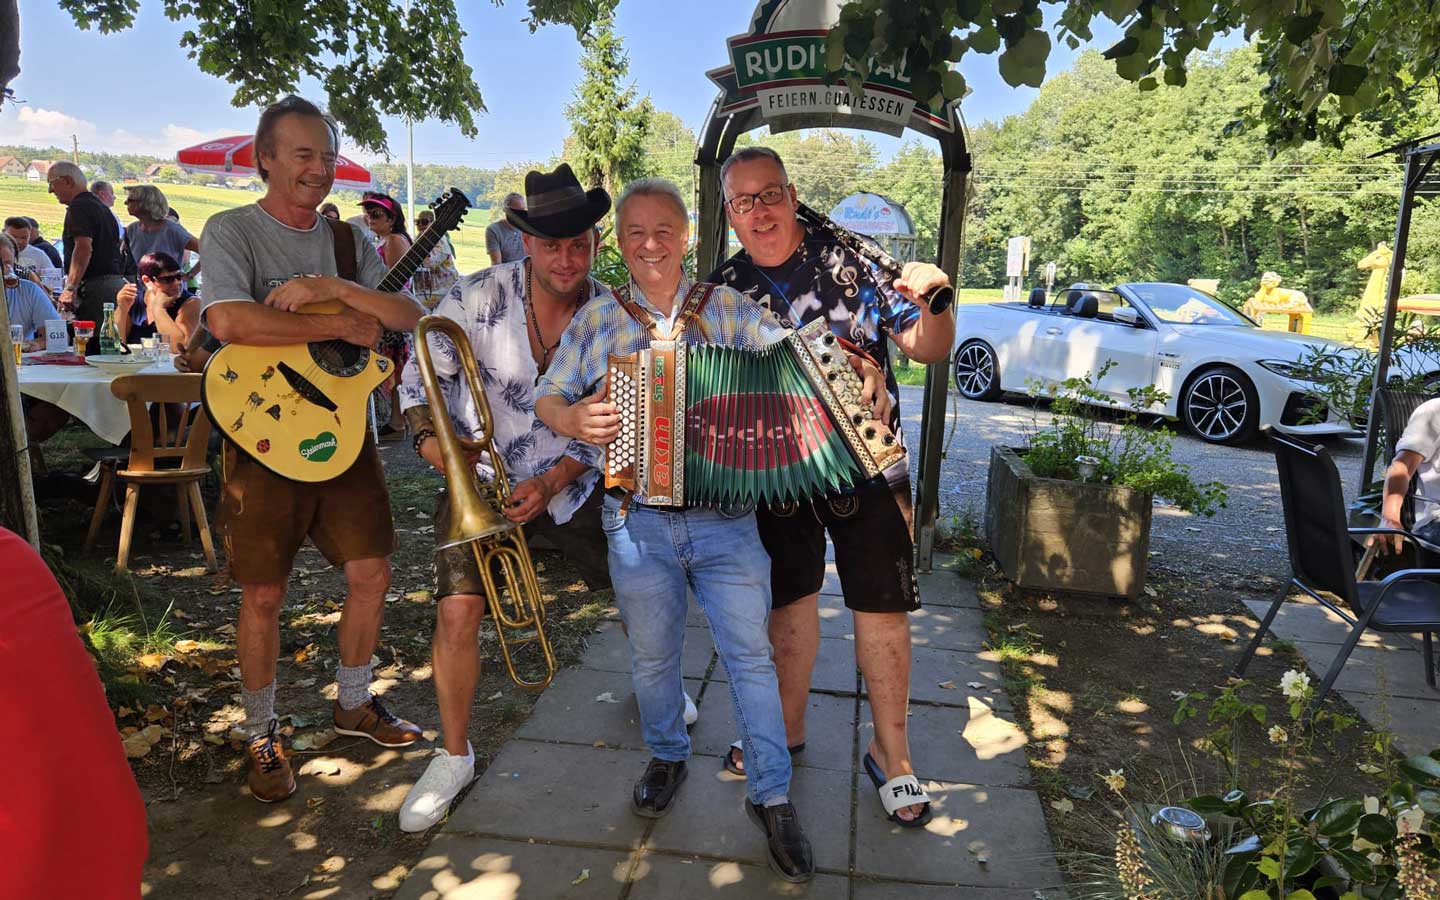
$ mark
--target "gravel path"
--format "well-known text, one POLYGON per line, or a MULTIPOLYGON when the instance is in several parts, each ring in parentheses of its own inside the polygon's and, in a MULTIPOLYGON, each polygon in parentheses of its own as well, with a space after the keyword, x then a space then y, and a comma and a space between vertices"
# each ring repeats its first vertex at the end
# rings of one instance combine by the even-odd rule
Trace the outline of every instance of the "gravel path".
MULTIPOLYGON (((1189 576, 1221 576, 1226 580, 1288 577, 1289 569, 1279 491, 1272 456, 1260 440, 1239 448, 1209 445, 1187 434, 1179 434, 1174 443, 1174 459, 1190 466, 1197 480, 1221 480, 1229 491, 1228 506, 1208 518, 1157 504, 1152 525, 1152 566, 1189 576)), ((999 402, 983 403, 956 397, 952 384, 947 417, 947 450, 941 463, 940 510, 942 524, 952 516, 969 516, 979 525, 983 519, 990 447, 997 444, 1020 445, 1027 431, 1050 422, 1050 414, 1027 398, 1008 396, 999 402)), ((1354 494, 1363 448, 1362 438, 1339 438, 1326 441, 1340 471, 1347 498, 1354 494)), ((901 404, 913 475, 917 462, 924 388, 901 385, 901 404)))

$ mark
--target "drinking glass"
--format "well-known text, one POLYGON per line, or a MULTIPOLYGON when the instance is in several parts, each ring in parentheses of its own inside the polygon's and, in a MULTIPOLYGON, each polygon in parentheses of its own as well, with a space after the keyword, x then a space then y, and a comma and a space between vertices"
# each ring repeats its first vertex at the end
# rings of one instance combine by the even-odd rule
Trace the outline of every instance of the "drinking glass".
POLYGON ((158 364, 165 366, 171 365, 173 361, 172 341, 170 336, 166 335, 157 335, 156 340, 155 359, 158 364))
POLYGON ((24 330, 23 326, 11 324, 9 328, 15 363, 18 368, 22 363, 22 356, 25 345, 24 330))
POLYGON ((141 339, 141 357, 152 362, 157 360, 158 343, 156 337, 152 335, 141 339))
POLYGON ((75 354, 79 356, 85 356, 88 347, 88 343, 94 335, 94 321, 85 320, 76 320, 74 332, 75 346, 75 354), (85 323, 80 325, 81 321, 85 323))

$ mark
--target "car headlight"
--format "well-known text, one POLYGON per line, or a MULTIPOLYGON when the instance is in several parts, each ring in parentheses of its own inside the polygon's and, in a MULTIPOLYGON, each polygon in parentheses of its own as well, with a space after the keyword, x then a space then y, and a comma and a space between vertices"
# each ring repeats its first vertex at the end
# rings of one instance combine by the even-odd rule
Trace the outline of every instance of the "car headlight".
POLYGON ((1321 379, 1325 374, 1319 367, 1307 365, 1293 361, 1270 359, 1256 360, 1260 366, 1280 376, 1299 381, 1315 381, 1321 379))

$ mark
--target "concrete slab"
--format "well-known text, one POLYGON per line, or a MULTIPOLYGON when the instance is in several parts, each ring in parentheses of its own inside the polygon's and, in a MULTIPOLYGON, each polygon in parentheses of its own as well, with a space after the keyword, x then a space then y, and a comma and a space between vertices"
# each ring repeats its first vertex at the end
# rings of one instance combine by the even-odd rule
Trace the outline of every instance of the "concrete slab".
POLYGON ((845 605, 842 596, 821 594, 818 601, 818 613, 822 638, 854 639, 853 615, 845 605))
MULTIPOLYGON (((709 770, 699 767, 692 770, 671 813, 657 822, 645 845, 645 849, 706 856, 764 865, 767 851, 764 835, 744 812, 746 782, 721 769, 718 763, 709 770)), ((789 793, 810 840, 818 868, 842 871, 848 869, 851 773, 810 768, 796 769, 789 793)))
POLYGON ((1426 754, 1440 746, 1440 697, 1433 699, 1419 699, 1348 692, 1340 693, 1361 715, 1372 728, 1394 732, 1396 746, 1399 752, 1406 756, 1426 754))
MULTIPOLYGON (((807 746, 805 751, 794 758, 794 765, 851 772, 856 703, 855 698, 813 694, 809 696, 806 717, 807 746)), ((691 734, 693 752, 719 759, 740 733, 734 723, 733 706, 729 701, 727 685, 713 682, 707 686, 707 704, 702 707, 702 715, 691 734), (713 692, 714 704, 709 702, 713 692)))
MULTIPOLYGON (((1351 627, 1342 619, 1319 604, 1287 601, 1281 608, 1272 624, 1272 635, 1292 642, 1305 641, 1316 643, 1342 644, 1346 639, 1351 627)), ((1420 636, 1414 635, 1384 633, 1366 630, 1356 647, 1365 647, 1406 650, 1417 650, 1421 648, 1420 636)), ((1271 604, 1261 601, 1248 600, 1244 603, 1258 621, 1263 618, 1271 604)), ((1254 635, 1252 629, 1245 637, 1254 635)))
POLYGON ((1012 708, 1003 688, 999 664, 992 653, 971 653, 960 651, 916 647, 912 651, 910 701, 968 708, 971 698, 978 699, 997 711, 1009 712, 1012 708), (970 688, 971 683, 980 683, 982 688, 970 688), (952 683, 954 688, 944 688, 939 685, 952 683))
POLYGON ((938 563, 930 573, 918 573, 917 580, 919 585, 922 606, 937 606, 981 609, 982 605, 972 580, 956 575, 951 567, 941 567, 938 563))
MULTIPOLYGON (((969 708, 943 707, 912 704, 908 719, 910 744, 914 764, 920 777, 950 782, 996 786, 1023 786, 1029 782, 1029 772, 1024 749, 1028 739, 1018 726, 977 699, 971 699, 969 708)), ((875 795, 872 783, 865 777, 862 760, 874 736, 873 723, 867 719, 861 721, 856 751, 849 760, 860 774, 860 796, 875 795)))
POLYGON ((842 898, 847 895, 847 880, 841 875, 819 874, 807 885, 789 884, 773 876, 768 867, 689 857, 680 857, 646 852, 639 858, 628 898, 632 900, 674 900, 678 898, 721 898, 725 900, 746 900, 781 897, 842 898))
POLYGON ((945 884, 1012 889, 1045 887, 1063 884, 1053 853, 1038 795, 1031 791, 932 781, 921 781, 932 800, 934 819, 923 829, 903 829, 886 819, 874 791, 865 791, 857 798, 855 874, 945 884), (988 853, 988 864, 982 867, 977 860, 978 853, 988 853))
POLYGON ((614 900, 620 896, 632 866, 632 853, 495 839, 463 834, 438 834, 395 895, 398 900, 439 900, 484 897, 541 897, 559 900, 614 900), (588 876, 578 884, 572 883, 588 870, 588 876))
POLYGON ((649 759, 648 751, 608 749, 510 740, 444 826, 443 833, 470 833, 499 837, 582 843, 625 852, 637 846, 648 822, 630 813, 631 784, 642 774, 649 759))
POLYGON ((517 737, 529 740, 565 742, 586 745, 601 741, 612 747, 644 749, 637 705, 634 696, 631 677, 628 673, 606 672, 570 668, 559 673, 537 702, 530 716, 515 733, 517 737), (596 698, 610 694, 616 702, 603 702, 596 698))
POLYGON ((988 638, 988 632, 984 626, 983 615, 978 609, 938 606, 933 606, 910 613, 909 618, 912 648, 929 648, 980 652, 988 638))
MULTIPOLYGON (((1440 701, 1440 691, 1425 684, 1423 652, 1357 647, 1350 655, 1334 687, 1342 691, 1440 701)), ((1308 642, 1295 642, 1312 669, 1312 680, 1317 686, 1339 650, 1335 645, 1308 642)))

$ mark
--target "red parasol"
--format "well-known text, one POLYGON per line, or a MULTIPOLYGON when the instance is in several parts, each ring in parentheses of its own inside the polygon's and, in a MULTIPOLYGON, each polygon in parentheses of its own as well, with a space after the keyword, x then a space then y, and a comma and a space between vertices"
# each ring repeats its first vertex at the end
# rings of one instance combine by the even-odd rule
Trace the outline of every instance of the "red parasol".
MULTIPOLYGON (((252 134, 215 139, 177 152, 177 161, 186 171, 232 176, 255 176, 252 134)), ((369 170, 342 156, 338 156, 336 166, 335 188, 370 190, 374 184, 369 170)))

